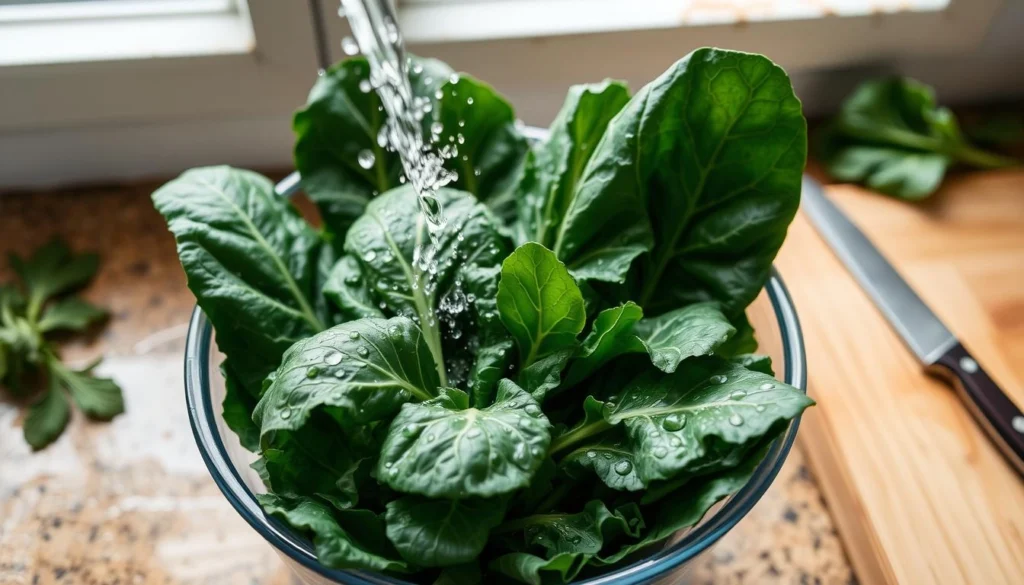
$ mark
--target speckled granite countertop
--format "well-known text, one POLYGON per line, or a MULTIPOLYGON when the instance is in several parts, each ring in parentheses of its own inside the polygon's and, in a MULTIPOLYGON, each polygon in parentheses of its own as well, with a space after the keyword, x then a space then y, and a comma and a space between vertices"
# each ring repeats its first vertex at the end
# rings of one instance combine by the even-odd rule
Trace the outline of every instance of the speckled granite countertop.
MULTIPOLYGON (((24 194, 0 194, 0 255, 29 252, 56 234, 66 239, 76 250, 98 250, 103 258, 100 274, 84 295, 113 311, 108 326, 94 338, 65 345, 65 359, 79 363, 101 354, 108 356, 101 369, 124 387, 127 413, 108 423, 92 423, 75 414, 68 431, 50 448, 33 455, 22 439, 19 409, 0 397, 0 585, 84 584, 283 585, 290 582, 289 572, 273 551, 231 508, 207 473, 190 433, 182 390, 181 363, 187 322, 193 303, 175 254, 173 241, 148 200, 155 183, 24 194)), ((856 582, 816 483, 805 465, 798 443, 777 479, 753 511, 684 577, 682 582, 695 584, 850 584, 856 582)), ((5 261, 0 268, 0 282, 9 278, 5 261)))

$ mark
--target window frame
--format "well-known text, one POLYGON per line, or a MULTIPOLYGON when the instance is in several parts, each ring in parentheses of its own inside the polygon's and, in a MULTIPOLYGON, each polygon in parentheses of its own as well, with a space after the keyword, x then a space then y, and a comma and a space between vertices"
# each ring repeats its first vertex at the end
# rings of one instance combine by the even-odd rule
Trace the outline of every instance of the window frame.
MULTIPOLYGON (((143 124, 225 117, 237 118, 279 114, 290 111, 302 102, 316 74, 317 64, 307 2, 271 0, 248 0, 248 10, 254 41, 243 47, 220 51, 188 51, 183 54, 162 54, 149 58, 111 56, 93 61, 12 65, 0 67, 0 92, 4 97, 4 106, 0 111, 0 133, 39 131, 80 126, 143 124)), ((223 18, 219 15, 197 15, 194 20, 223 18)), ((120 25, 112 18, 111 27, 120 25)))
MULTIPOLYGON (((254 168, 287 169, 291 164, 291 114, 302 104, 315 80, 318 63, 309 4, 302 0, 247 0, 256 44, 238 53, 0 67, 0 190, 175 174, 188 167, 206 164, 230 164, 254 168)), ((635 89, 657 76, 674 61, 697 47, 711 45, 766 54, 789 71, 811 114, 839 98, 833 79, 849 68, 915 58, 970 54, 984 41, 991 22, 1003 4, 1001 0, 952 0, 942 12, 910 13, 644 29, 426 43, 409 30, 410 51, 437 58, 488 81, 514 104, 518 115, 529 124, 546 125, 562 103, 568 86, 609 77, 622 78, 635 89)), ((349 33, 346 22, 336 17, 337 0, 320 0, 331 61, 343 59, 339 40, 349 33)), ((398 0, 400 12, 410 8, 409 0, 398 0)), ((504 0, 473 0, 479 4, 504 0)))

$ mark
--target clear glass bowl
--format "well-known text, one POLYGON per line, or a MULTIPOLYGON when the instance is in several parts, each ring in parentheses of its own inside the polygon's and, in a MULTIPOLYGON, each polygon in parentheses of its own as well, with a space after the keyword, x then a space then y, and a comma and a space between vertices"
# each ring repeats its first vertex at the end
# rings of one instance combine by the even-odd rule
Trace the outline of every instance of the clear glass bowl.
MULTIPOLYGON (((185 388, 190 420, 199 449, 214 480, 233 507, 256 531, 272 545, 303 582, 310 585, 339 584, 406 584, 405 580, 363 571, 347 571, 328 568, 317 561, 311 541, 281 522, 264 514, 253 495, 266 490, 250 465, 255 456, 245 450, 223 421, 221 405, 225 390, 218 366, 222 358, 212 342, 212 326, 197 306, 192 316, 187 338, 185 361, 185 388)), ((698 526, 679 534, 665 547, 640 560, 578 583, 628 585, 677 579, 695 557, 706 551, 751 510, 773 481, 791 449, 799 424, 797 418, 774 444, 746 486, 707 514, 698 526)), ((779 275, 774 271, 763 292, 747 311, 761 345, 758 352, 771 354, 776 375, 789 384, 806 392, 806 368, 803 341, 795 309, 779 275)))

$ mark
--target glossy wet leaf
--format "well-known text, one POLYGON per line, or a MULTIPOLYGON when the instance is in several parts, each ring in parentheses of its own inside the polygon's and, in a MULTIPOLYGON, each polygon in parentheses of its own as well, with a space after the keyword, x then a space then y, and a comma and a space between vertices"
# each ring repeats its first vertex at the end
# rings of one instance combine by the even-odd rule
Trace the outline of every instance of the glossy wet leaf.
MULTIPOLYGON (((294 115, 293 124, 296 141, 294 151, 295 164, 302 177, 302 188, 316 204, 327 226, 340 244, 349 226, 362 214, 367 203, 375 196, 400 185, 401 163, 396 153, 388 152, 377 140, 386 119, 379 97, 370 87, 368 63, 362 58, 351 58, 334 65, 318 78, 308 97, 307 104, 294 115), (372 162, 367 169, 359 162, 361 153, 372 154, 372 162)), ((414 58, 409 74, 414 95, 432 101, 434 92, 446 81, 452 69, 438 60, 414 58)))
MULTIPOLYGON (((419 258, 417 248, 427 243, 429 238, 425 221, 419 212, 417 196, 412 187, 401 187, 373 200, 366 208, 365 214, 353 224, 346 238, 345 251, 359 261, 362 278, 382 312, 387 315, 403 315, 415 320, 421 328, 442 382, 446 382, 444 372, 441 328, 438 311, 443 299, 457 288, 456 281, 462 281, 470 271, 498 266, 508 249, 506 241, 497 232, 496 221, 486 207, 468 193, 446 189, 439 190, 436 197, 445 210, 448 227, 438 235, 437 251, 432 259, 419 258), (436 263, 431 274, 431 262, 436 263)), ((497 274, 493 272, 489 274, 493 281, 497 274)))
POLYGON ((378 479, 398 491, 437 498, 490 497, 507 493, 526 486, 546 456, 550 438, 550 424, 537 403, 530 395, 509 380, 501 380, 494 404, 481 409, 469 407, 468 395, 458 390, 447 390, 446 394, 427 402, 405 404, 391 423, 377 469, 378 479))
POLYGON ((617 81, 607 80, 598 84, 575 85, 570 88, 564 104, 549 129, 547 138, 534 148, 535 156, 533 167, 520 184, 516 202, 518 210, 517 236, 520 244, 531 240, 549 248, 555 247, 558 231, 567 210, 576 193, 576 187, 591 156, 611 120, 623 107, 629 99, 628 90, 624 84, 617 81))
POLYGON ((547 583, 567 583, 573 580, 586 565, 590 558, 586 555, 571 553, 562 553, 547 559, 532 554, 513 552, 497 557, 488 565, 491 570, 517 581, 531 585, 543 585, 547 583))
POLYGON ((367 317, 385 317, 384 313, 380 310, 371 293, 372 283, 367 281, 358 260, 351 256, 345 255, 340 258, 332 269, 323 289, 323 294, 339 309, 342 316, 346 321, 367 317))
POLYGON ((394 550, 388 550, 374 532, 383 532, 383 526, 373 526, 379 522, 372 513, 365 511, 354 511, 350 515, 353 522, 344 528, 339 521, 338 514, 344 514, 310 498, 262 494, 256 497, 268 514, 279 517, 295 528, 311 536, 315 547, 318 560, 326 566, 338 569, 363 569, 379 571, 409 572, 410 568, 406 562, 398 558, 394 550), (353 533, 353 523, 358 532, 353 533))
POLYGON ((578 479, 584 479, 594 475, 610 488, 623 491, 638 491, 644 489, 646 485, 637 474, 636 460, 638 455, 633 449, 622 432, 613 431, 598 437, 595 441, 585 443, 564 455, 560 463, 560 468, 571 477, 578 479))
POLYGON ((370 477, 381 443, 368 426, 345 430, 339 428, 328 412, 315 412, 302 428, 294 431, 276 431, 265 442, 261 455, 264 482, 272 492, 280 494, 311 495, 328 502, 338 509, 350 509, 357 505, 364 506, 375 500, 374 494, 365 489, 372 481, 370 477))
POLYGON ((769 376, 717 358, 699 358, 685 361, 674 374, 644 373, 627 385, 603 415, 610 424, 625 426, 629 444, 638 456, 636 460, 637 475, 645 482, 670 478, 683 471, 693 473, 705 468, 729 464, 742 457, 752 444, 798 415, 813 402, 802 392, 769 376))
POLYGON ((218 347, 231 359, 240 384, 251 396, 258 396, 264 378, 277 367, 285 350, 294 343, 322 330, 324 325, 313 310, 315 260, 322 242, 317 234, 299 215, 289 202, 276 194, 270 181, 255 173, 222 166, 192 169, 153 193, 153 201, 176 239, 178 252, 189 286, 204 312, 214 326, 218 347))
POLYGON ((636 537, 643 526, 640 511, 634 503, 613 512, 600 500, 594 500, 587 503, 583 510, 574 514, 545 514, 532 517, 525 531, 527 540, 530 544, 544 549, 546 556, 552 557, 565 553, 585 555, 594 555, 600 552, 605 544, 627 535, 636 537))
POLYGON ((440 124, 441 131, 438 135, 438 145, 456 147, 457 153, 445 163, 445 167, 458 173, 458 178, 451 186, 471 193, 485 203, 500 217, 507 220, 515 216, 515 201, 512 195, 514 183, 518 177, 528 148, 527 142, 515 126, 515 116, 512 106, 490 86, 465 74, 460 74, 454 84, 450 80, 440 88, 442 97, 433 109, 433 124, 440 124))
POLYGON ((468 374, 466 385, 472 396, 471 404, 478 407, 488 406, 493 402, 499 380, 508 373, 509 366, 513 363, 515 356, 514 342, 498 317, 495 297, 500 273, 500 265, 488 267, 479 267, 462 270, 463 283, 469 313, 476 322, 467 328, 475 329, 475 336, 467 336, 466 350, 473 351, 473 363, 468 374))
POLYGON ((594 560, 595 564, 604 565, 617 563, 629 555, 662 540, 668 539, 680 531, 696 525, 714 504, 735 493, 747 484, 766 452, 764 448, 757 448, 737 466, 709 476, 695 478, 661 500, 659 504, 651 509, 645 508, 648 525, 643 533, 643 537, 639 542, 625 545, 613 553, 605 553, 594 560))
POLYGON ((519 247, 503 262, 497 294, 497 307, 502 322, 515 339, 518 346, 522 366, 527 366, 557 351, 574 345, 585 323, 585 313, 582 294, 563 263, 549 250, 536 243, 528 243, 519 247))
POLYGON ((643 309, 630 301, 622 305, 602 311, 598 314, 574 359, 570 370, 568 383, 574 384, 585 378, 611 359, 621 354, 638 351, 638 341, 633 329, 643 316, 643 309))
POLYGON ((281 366, 268 380, 268 384, 253 414, 253 419, 261 427, 261 435, 265 440, 269 432, 280 430, 295 430, 301 428, 315 409, 329 406, 342 425, 353 426, 387 419, 397 413, 402 404, 412 399, 425 400, 434 396, 439 383, 429 352, 420 329, 408 318, 396 317, 391 319, 363 319, 339 325, 297 343, 285 353, 281 366))
POLYGON ((562 373, 577 350, 577 345, 573 343, 546 356, 537 360, 520 370, 518 379, 523 388, 528 392, 539 402, 543 402, 547 395, 558 388, 561 384, 562 373))
POLYGON ((732 336, 737 331, 719 309, 716 303, 698 303, 654 317, 641 320, 633 327, 632 332, 649 354, 655 367, 667 373, 673 373, 682 361, 690 357, 708 355, 732 336))
POLYGON ((662 75, 640 90, 612 122, 590 161, 563 227, 564 235, 555 251, 572 267, 576 258, 594 248, 592 242, 615 237, 615 260, 606 262, 601 280, 621 280, 632 264, 624 299, 635 300, 651 316, 696 302, 717 299, 728 315, 743 310, 760 291, 798 205, 806 148, 806 124, 786 73, 763 56, 712 49, 698 49, 672 66, 662 75), (645 253, 635 264, 631 260, 645 253))
POLYGON ((730 359, 734 362, 750 370, 760 372, 772 376, 775 374, 772 365, 772 360, 770 356, 757 354, 742 354, 730 359))
POLYGON ((441 567, 458 565, 474 560, 486 546, 490 530, 500 523, 504 515, 504 503, 499 499, 463 499, 459 500, 431 499, 415 496, 404 496, 388 503, 386 517, 388 538, 405 560, 412 564, 427 567, 441 567))

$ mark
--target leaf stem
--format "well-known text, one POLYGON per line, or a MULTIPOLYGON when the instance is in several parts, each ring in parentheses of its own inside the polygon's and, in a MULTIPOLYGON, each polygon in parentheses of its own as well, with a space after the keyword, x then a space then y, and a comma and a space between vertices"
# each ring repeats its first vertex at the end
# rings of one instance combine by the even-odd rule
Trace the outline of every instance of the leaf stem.
POLYGON ((613 428, 613 425, 602 418, 592 423, 586 424, 562 435, 553 441, 549 450, 549 455, 553 456, 557 453, 566 449, 584 440, 613 428))
MULTIPOLYGON (((435 367, 442 387, 446 387, 448 383, 439 328, 437 323, 437 319, 431 304, 424 295, 426 282, 420 282, 423 273, 419 270, 418 263, 414 257, 413 266, 406 266, 406 270, 409 271, 410 283, 416 285, 413 289, 413 301, 420 318, 419 324, 435 363, 435 367)), ((420 212, 417 217, 416 250, 422 250, 423 236, 427 228, 423 225, 424 217, 420 212)), ((396 257, 405 265, 404 258, 396 251, 396 257)))
POLYGON ((977 167, 985 169, 994 169, 1012 167, 1020 165, 1020 162, 1015 159, 997 154, 985 151, 967 144, 963 144, 953 152, 953 156, 959 161, 977 167))

